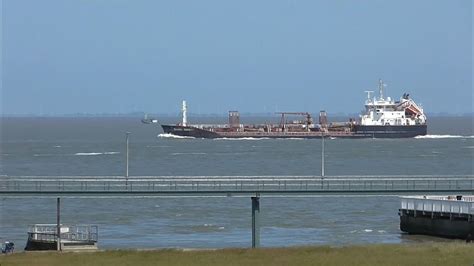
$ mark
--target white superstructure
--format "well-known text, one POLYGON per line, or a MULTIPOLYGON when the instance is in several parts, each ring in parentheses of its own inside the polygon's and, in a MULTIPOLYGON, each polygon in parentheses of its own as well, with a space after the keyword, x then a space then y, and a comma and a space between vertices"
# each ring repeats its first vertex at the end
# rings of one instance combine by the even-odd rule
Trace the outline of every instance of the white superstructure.
POLYGON ((383 90, 385 85, 382 80, 379 80, 379 98, 373 97, 372 99, 370 94, 374 91, 366 91, 367 95, 367 99, 365 105, 365 113, 360 115, 361 121, 361 125, 374 126, 399 125, 405 126, 412 125, 421 125, 426 124, 426 117, 423 112, 423 109, 412 100, 406 92, 399 101, 395 101, 389 97, 385 99, 383 95, 383 90))

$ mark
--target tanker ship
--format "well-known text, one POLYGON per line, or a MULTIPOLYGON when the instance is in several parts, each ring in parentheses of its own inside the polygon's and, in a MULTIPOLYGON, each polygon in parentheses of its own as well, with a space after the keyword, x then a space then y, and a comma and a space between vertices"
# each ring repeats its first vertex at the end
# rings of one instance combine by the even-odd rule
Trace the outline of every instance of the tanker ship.
MULTIPOLYGON (((280 123, 246 124, 241 124, 239 111, 229 111, 227 124, 189 124, 187 118, 187 105, 185 100, 182 104, 182 121, 174 125, 160 125, 165 133, 183 137, 206 138, 320 138, 324 137, 345 138, 409 138, 427 134, 427 119, 421 107, 406 93, 398 100, 394 100, 390 97, 384 97, 384 84, 382 80, 378 81, 379 97, 371 97, 372 91, 366 91, 367 97, 365 104, 365 110, 360 114, 359 119, 351 119, 345 122, 328 122, 326 111, 320 111, 317 123, 314 122, 311 114, 307 112, 278 112, 280 123), (300 119, 291 120, 295 117, 300 119)), ((145 117, 142 122, 146 124, 160 124, 158 120, 145 117)))

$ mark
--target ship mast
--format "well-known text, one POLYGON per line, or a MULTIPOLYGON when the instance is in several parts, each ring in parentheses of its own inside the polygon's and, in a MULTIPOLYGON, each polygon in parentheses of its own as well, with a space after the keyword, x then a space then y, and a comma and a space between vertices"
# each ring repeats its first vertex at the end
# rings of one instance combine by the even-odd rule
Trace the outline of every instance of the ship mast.
POLYGON ((182 126, 187 126, 187 107, 186 102, 184 99, 182 102, 182 126))
POLYGON ((367 92, 367 101, 370 102, 371 98, 371 93, 373 93, 373 91, 365 91, 366 94, 367 92))
POLYGON ((385 85, 386 84, 384 84, 382 79, 379 79, 379 94, 380 100, 384 100, 383 93, 383 89, 385 85))

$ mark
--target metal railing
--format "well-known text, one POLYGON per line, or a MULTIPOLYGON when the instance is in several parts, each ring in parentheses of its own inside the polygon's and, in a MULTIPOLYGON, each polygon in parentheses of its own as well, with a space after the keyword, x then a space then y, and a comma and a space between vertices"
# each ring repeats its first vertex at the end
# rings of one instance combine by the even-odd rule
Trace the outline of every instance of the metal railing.
MULTIPOLYGON (((69 241, 92 242, 97 242, 98 238, 98 227, 94 225, 60 225, 61 241, 69 241)), ((34 241, 53 242, 57 241, 57 225, 53 224, 37 224, 33 225, 30 225, 28 231, 28 241, 34 241)))
POLYGON ((44 176, 4 177, 0 178, 0 194, 37 193, 162 193, 252 193, 320 193, 331 192, 350 193, 359 192, 363 193, 378 192, 382 193, 397 192, 474 192, 474 176, 470 175, 460 176, 436 176, 418 175, 416 176, 332 176, 328 177, 314 176, 138 176, 125 178, 120 176, 66 176, 62 177, 44 176))
POLYGON ((458 198, 454 196, 420 196, 416 197, 401 197, 401 209, 405 210, 409 210, 425 212, 432 212, 462 214, 474 214, 474 196, 459 196, 458 198))

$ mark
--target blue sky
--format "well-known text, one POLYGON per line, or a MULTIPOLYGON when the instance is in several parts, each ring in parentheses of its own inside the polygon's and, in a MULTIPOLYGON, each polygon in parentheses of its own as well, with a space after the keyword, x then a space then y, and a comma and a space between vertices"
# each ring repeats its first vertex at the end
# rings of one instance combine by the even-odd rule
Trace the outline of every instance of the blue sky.
POLYGON ((387 83, 386 94, 397 98, 407 91, 431 113, 445 112, 455 114, 473 112, 472 2, 468 0, 366 1, 295 1, 220 1, 186 1, 64 0, 50 1, 2 0, 2 76, 1 113, 9 114, 125 113, 139 111, 154 113, 177 113, 183 98, 187 100, 191 113, 221 113, 235 109, 244 112, 304 111, 317 112, 324 109, 331 113, 355 113, 361 111, 366 90, 376 90, 378 77, 387 83))

